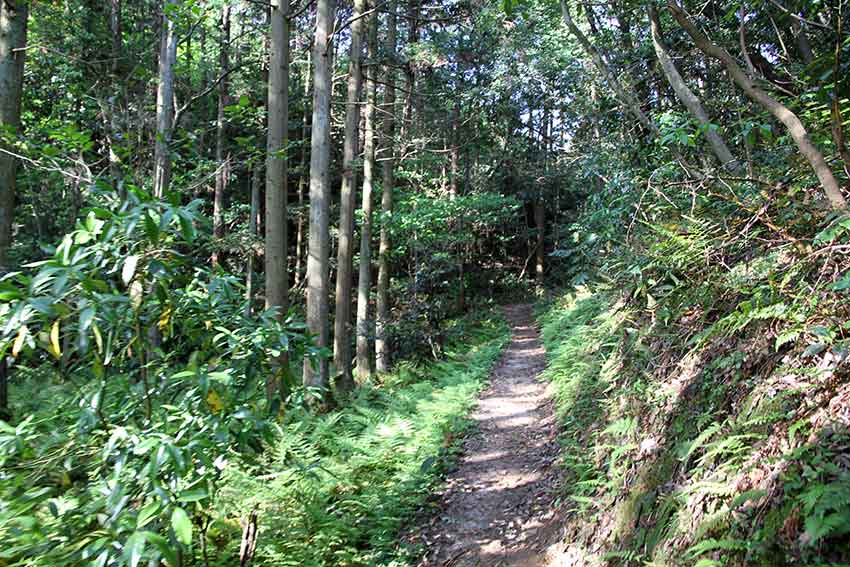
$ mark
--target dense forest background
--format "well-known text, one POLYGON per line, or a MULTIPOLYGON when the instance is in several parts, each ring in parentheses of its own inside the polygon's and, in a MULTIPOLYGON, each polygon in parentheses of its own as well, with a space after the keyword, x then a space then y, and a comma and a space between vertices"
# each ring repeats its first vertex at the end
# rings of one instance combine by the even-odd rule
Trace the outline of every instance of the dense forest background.
POLYGON ((722 2, 397 0, 298 0, 1 0, 0 5, 0 535, 0 565, 400 565, 416 555, 395 537, 449 464, 465 413, 506 339, 505 324, 491 308, 500 302, 537 300, 563 424, 571 536, 586 565, 838 565, 850 559, 849 373, 850 218, 846 215, 850 160, 845 134, 850 106, 850 20, 844 0, 722 2))

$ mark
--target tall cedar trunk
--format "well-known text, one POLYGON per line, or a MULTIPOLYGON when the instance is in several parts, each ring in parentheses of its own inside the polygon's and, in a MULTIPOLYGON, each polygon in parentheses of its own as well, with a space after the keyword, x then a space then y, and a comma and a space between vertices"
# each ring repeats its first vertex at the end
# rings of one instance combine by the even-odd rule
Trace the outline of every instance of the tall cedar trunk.
MULTIPOLYGON (((313 74, 313 99, 310 172, 310 206, 308 252, 306 277, 307 281, 307 297, 306 314, 308 330, 314 337, 317 347, 329 348, 329 219, 330 193, 330 108, 332 81, 330 60, 332 47, 332 34, 335 15, 335 0, 318 0, 313 50, 314 69, 313 74)), ((304 385, 309 388, 317 388, 326 392, 329 385, 329 361, 323 356, 316 361, 305 358, 303 370, 304 385)))
POLYGON ((372 277, 372 251, 373 183, 375 171, 375 117, 377 69, 375 58, 378 52, 377 45, 377 16, 373 14, 369 16, 367 41, 368 49, 366 73, 366 91, 363 182, 362 195, 362 223, 361 227, 356 322, 356 375, 363 380, 373 373, 371 358, 372 332, 369 314, 369 305, 372 277))
POLYGON ((449 178, 450 176, 449 189, 450 195, 453 197, 457 196, 458 192, 459 151, 459 113, 460 109, 458 99, 457 101, 458 93, 452 110, 450 123, 451 133, 450 164, 449 178))
MULTIPOLYGON (((401 117, 401 123, 400 136, 403 144, 406 144, 412 140, 413 122, 413 110, 415 105, 416 71, 409 61, 404 68, 405 81, 404 88, 404 100, 403 111, 401 117)), ((418 42, 419 36, 418 16, 420 0, 408 0, 407 13, 408 34, 407 41, 408 45, 412 47, 418 42)))
POLYGON ((216 162, 218 167, 215 180, 213 211, 213 225, 214 249, 212 257, 212 262, 214 266, 218 264, 220 252, 218 248, 224 235, 223 209, 224 197, 230 178, 231 157, 226 148, 226 129, 225 108, 229 103, 229 81, 227 77, 230 65, 229 60, 231 17, 231 7, 227 3, 222 6, 221 19, 221 31, 219 56, 220 62, 220 72, 223 79, 219 82, 218 95, 218 104, 216 130, 216 162))
MULTIPOLYGON (((27 24, 28 10, 27 0, 5 0, 0 3, 0 127, 16 134, 20 126, 24 60, 27 35, 27 24)), ((11 233, 15 200, 17 163, 15 158, 4 152, 0 154, 0 276, 9 270, 8 254, 11 244, 11 233)), ((5 357, 0 357, 0 419, 8 419, 10 415, 8 395, 8 373, 5 357)))
POLYGON ((296 253, 294 283, 297 288, 301 282, 303 267, 304 229, 305 222, 304 205, 304 197, 308 184, 308 171, 307 164, 308 148, 307 143, 310 126, 307 103, 310 97, 311 53, 308 50, 303 75, 303 99, 304 103, 301 138, 301 144, 299 177, 297 190, 298 206, 296 233, 296 253))
MULTIPOLYGON (((284 320, 288 307, 288 303, 287 178, 287 161, 284 153, 288 144, 288 126, 289 36, 290 32, 289 9, 289 0, 279 0, 270 12, 271 27, 270 56, 268 86, 268 117, 265 202, 265 267, 266 292, 265 309, 276 308, 279 320, 284 320)), ((278 371, 267 379, 266 389, 269 402, 273 399, 275 389, 279 389, 281 397, 286 395, 284 375, 288 370, 288 357, 284 355, 276 363, 278 371)))
POLYGON ((174 66, 176 61, 177 39, 174 23, 167 15, 178 6, 179 0, 163 0, 163 6, 159 60, 158 84, 156 105, 157 119, 157 124, 154 159, 154 193, 155 197, 161 197, 169 190, 171 178, 172 162, 170 152, 170 145, 173 127, 174 111, 173 101, 174 97, 174 66))
POLYGON ((839 3, 838 8, 836 34, 837 39, 835 45, 834 52, 833 75, 836 78, 834 87, 831 94, 832 101, 831 106, 831 130, 836 149, 842 161, 843 168, 846 175, 850 176, 850 151, 848 151, 843 125, 843 119, 840 100, 840 89, 839 85, 841 73, 841 52, 844 41, 843 30, 842 4, 839 3))
POLYGON ((118 76, 121 65, 123 47, 121 9, 121 0, 110 0, 110 17, 109 22, 112 42, 111 47, 111 68, 113 93, 108 99, 108 103, 105 107, 106 135, 110 176, 122 199, 125 193, 123 187, 123 175, 120 158, 116 150, 120 137, 120 130, 117 112, 118 108, 119 95, 123 90, 123 86, 118 76))
MULTIPOLYGON (((535 280, 538 291, 542 291, 544 285, 545 233, 544 186, 539 184, 537 193, 534 204, 534 216, 536 232, 536 243, 535 252, 536 256, 535 269, 535 280)), ((548 149, 550 114, 550 109, 545 107, 543 113, 540 136, 543 153, 544 181, 547 177, 548 169, 548 149)))
POLYGON ((120 67, 120 62, 122 55, 122 36, 121 13, 121 0, 110 0, 110 27, 112 43, 112 54, 111 52, 112 62, 111 69, 113 74, 117 74, 120 67))
MULTIPOLYGON (((376 372, 381 373, 389 372, 391 364, 391 354, 387 334, 390 318, 389 291, 390 276, 389 272, 390 234, 386 222, 391 217, 393 210, 393 203, 395 152, 394 143, 395 119, 395 72, 390 66, 386 73, 384 105, 383 137, 385 148, 383 160, 382 201, 381 206, 382 212, 378 264, 376 331, 375 349, 376 353, 376 372)), ((396 49, 396 0, 389 0, 386 45, 386 55, 390 60, 390 65, 395 65, 396 49)))
MULTIPOLYGON (((451 145, 450 152, 449 193, 451 199, 455 199, 458 194, 459 149, 459 119, 460 107, 458 99, 460 93, 456 93, 455 98, 455 102, 452 109, 450 121, 450 129, 451 145)), ((456 254, 458 255, 458 286, 457 309, 459 313, 465 311, 464 253, 462 244, 457 246, 456 254)), ((462 215, 458 222, 458 232, 462 234, 463 230, 463 219, 462 215)))
POLYGON ((245 316, 250 317, 253 312, 253 304, 256 293, 256 253, 253 239, 259 235, 260 221, 259 216, 261 212, 262 186, 263 179, 262 176, 262 168, 260 163, 254 163, 252 168, 251 183, 250 209, 249 226, 249 234, 251 238, 251 244, 248 252, 246 266, 246 299, 245 316))
POLYGON ((735 172, 741 169, 740 163, 732 154, 725 142, 716 130, 710 127, 710 119, 699 99, 686 84, 669 54, 663 38, 663 33, 657 11, 651 4, 648 9, 650 19, 652 40, 659 63, 666 78, 681 102, 698 121, 702 127, 706 138, 714 153, 723 167, 730 171, 735 172))
POLYGON ((840 190, 838 183, 819 149, 812 143, 804 126, 798 117, 792 111, 758 87, 727 51, 714 43, 693 23, 683 9, 673 0, 668 0, 667 6, 679 24, 691 37, 699 49, 708 55, 722 62, 731 76, 748 97, 760 104, 785 125, 803 157, 808 161, 818 178, 833 209, 842 210, 847 209, 847 203, 840 190))
POLYGON ((362 40, 365 21, 362 15, 367 9, 367 0, 355 0, 351 29, 351 39, 345 122, 340 207, 340 218, 337 255, 337 272, 335 294, 334 362, 337 374, 335 378, 335 387, 338 392, 344 393, 352 390, 354 386, 351 353, 351 314, 354 237, 354 212, 356 200, 356 160, 358 152, 360 111, 360 96, 362 84, 362 40))
MULTIPOLYGON (((21 120, 21 103, 27 30, 28 0, 0 1, 0 127, 16 134, 19 129, 21 120)), ((0 156, 0 275, 9 270, 8 254, 11 244, 12 228, 16 188, 17 159, 4 152, 0 156)))

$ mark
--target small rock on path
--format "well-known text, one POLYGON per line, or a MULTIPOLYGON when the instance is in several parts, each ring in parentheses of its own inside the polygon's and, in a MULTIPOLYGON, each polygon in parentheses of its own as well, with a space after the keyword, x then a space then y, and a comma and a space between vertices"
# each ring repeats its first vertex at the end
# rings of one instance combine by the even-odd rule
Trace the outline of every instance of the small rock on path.
POLYGON ((556 462, 558 456, 557 427, 550 395, 538 378, 546 363, 545 353, 534 324, 531 305, 505 306, 505 314, 513 332, 512 340, 492 373, 489 387, 480 397, 477 409, 472 416, 475 422, 472 432, 464 442, 458 467, 448 477, 443 491, 438 495, 440 512, 426 520, 407 536, 410 542, 423 544, 427 552, 419 566, 462 567, 553 567, 561 565, 561 520, 554 503, 561 480, 561 471, 556 462))

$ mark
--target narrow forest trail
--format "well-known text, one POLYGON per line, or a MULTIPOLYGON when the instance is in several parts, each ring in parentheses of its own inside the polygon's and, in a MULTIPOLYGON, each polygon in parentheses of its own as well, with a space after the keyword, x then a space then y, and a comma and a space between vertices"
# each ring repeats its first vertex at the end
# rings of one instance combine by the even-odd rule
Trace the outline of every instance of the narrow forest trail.
POLYGON ((444 489, 439 495, 438 513, 427 520, 410 538, 426 547, 426 555, 419 565, 449 567, 495 566, 536 567, 561 565, 558 557, 560 522, 554 504, 562 474, 556 463, 558 453, 557 426, 547 386, 537 379, 546 364, 545 352, 534 324, 531 305, 514 305, 505 308, 506 317, 512 329, 512 340, 492 373, 489 386, 480 397, 477 409, 472 416, 475 422, 472 432, 464 442, 458 467, 449 475, 444 489))

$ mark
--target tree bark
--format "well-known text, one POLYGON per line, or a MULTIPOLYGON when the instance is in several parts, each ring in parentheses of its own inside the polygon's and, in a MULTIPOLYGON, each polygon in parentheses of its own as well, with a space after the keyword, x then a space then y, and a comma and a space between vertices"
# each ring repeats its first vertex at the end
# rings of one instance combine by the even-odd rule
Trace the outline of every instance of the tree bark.
POLYGON ((351 313, 354 240, 354 215, 357 177, 356 172, 356 160, 358 152, 360 112, 360 98, 362 83, 362 40, 365 21, 362 15, 367 9, 367 0, 355 0, 351 33, 350 57, 347 88, 347 101, 345 118, 339 231, 337 251, 337 271, 335 295, 334 363, 337 374, 335 378, 335 389, 343 394, 354 389, 351 352, 351 313))
POLYGON ((230 46, 231 6, 226 3, 222 5, 219 55, 221 80, 218 86, 218 102, 216 132, 216 161, 218 169, 216 173, 213 206, 213 224, 214 250, 212 256, 212 265, 217 267, 219 260, 219 247, 224 234, 223 210, 225 193, 229 184, 231 161, 231 157, 226 148, 226 129, 225 108, 229 103, 229 80, 227 76, 230 68, 229 55, 230 46))
POLYGON ((174 115, 174 65, 176 61, 177 39, 174 23, 168 16, 168 12, 175 9, 179 6, 179 0, 163 0, 163 12, 162 17, 157 96, 156 106, 157 120, 154 161, 154 196, 161 198, 170 188, 172 164, 170 152, 170 144, 172 135, 174 115))
POLYGON ((725 142, 715 129, 710 128, 710 120, 698 97, 689 88, 680 74, 669 54, 663 38, 663 33, 658 15, 654 6, 650 5, 648 9, 651 27, 651 33, 655 51, 664 74, 680 101, 697 120, 703 128, 703 132, 712 150, 722 166, 731 172, 735 172, 741 169, 740 163, 732 154, 725 142))
POLYGON ((393 210, 394 171, 395 161, 394 135, 395 127, 395 73, 392 68, 396 55, 396 0, 390 0, 388 7, 388 15, 386 45, 386 55, 390 60, 390 66, 387 71, 384 100, 384 119, 382 127, 385 150, 383 165, 380 242, 378 264, 376 335, 375 345, 376 357, 376 372, 381 373, 389 372, 391 365, 391 353, 387 334, 390 318, 389 289, 390 277, 389 272, 390 236, 387 224, 391 218, 393 210))
POLYGON ((375 169, 375 116, 377 68, 375 59, 377 55, 377 16, 373 14, 369 16, 367 41, 368 49, 366 72, 366 91, 363 180, 362 197, 362 223, 361 228, 356 323, 356 367, 355 372, 358 378, 365 379, 372 375, 373 369, 371 358, 372 350, 372 331, 369 314, 369 305, 372 277, 372 250, 373 184, 375 169))
POLYGON ((311 53, 308 49, 303 76, 303 94, 304 108, 302 124, 300 162, 298 186, 297 190, 298 204, 298 210, 296 228, 296 254, 294 283, 297 288, 300 284, 302 276, 304 251, 304 227, 305 223, 304 206, 304 196, 308 186, 308 169, 307 164, 308 148, 307 143, 310 126, 307 103, 310 98, 311 53))
POLYGON ((722 62, 731 76, 747 96, 765 108, 786 127, 802 156, 807 160, 817 176, 832 208, 836 210, 843 210, 847 208, 847 203, 832 172, 819 149, 812 143, 804 126, 798 117, 792 111, 758 87, 727 51, 714 43, 692 22, 684 10, 673 0, 668 0, 667 6, 679 24, 691 37, 699 49, 708 55, 722 62))
POLYGON ((112 54, 111 52, 112 61, 111 68, 113 75, 117 74, 120 67, 120 63, 122 54, 122 36, 121 13, 121 0, 110 0, 110 27, 112 43, 112 54))
MULTIPOLYGON (((329 169, 330 163, 330 105, 332 92, 332 80, 330 60, 332 47, 332 34, 335 16, 335 0, 318 0, 313 50, 313 98, 310 173, 310 205, 307 273, 307 296, 306 315, 308 328, 319 348, 329 348, 329 223, 330 189, 329 169)), ((303 370, 304 385, 309 388, 318 388, 325 397, 329 383, 329 364, 325 357, 321 355, 314 368, 312 359, 305 358, 303 370)))
MULTIPOLYGON (((290 22, 289 17, 289 0, 278 0, 270 12, 271 33, 268 90, 268 120, 266 166, 265 209, 265 270, 266 290, 265 309, 276 309, 278 319, 284 321, 288 308, 288 286, 287 191, 287 160, 285 154, 288 142, 289 103, 288 99, 290 22)), ((275 390, 279 389, 281 397, 287 395, 282 373, 287 372, 288 357, 284 355, 276 363, 277 368, 274 376, 269 377, 266 384, 268 401, 272 400, 275 390)))
POLYGON ((262 186, 262 168, 260 163, 254 163, 251 178, 251 192, 249 226, 249 234, 251 238, 251 244, 249 249, 246 266, 246 301, 245 316, 250 317, 253 312, 253 303, 256 292, 256 280, 255 265, 256 257, 253 240, 259 233, 259 216, 261 212, 262 186))
MULTIPOLYGON (((20 129, 23 76, 27 37, 28 0, 1 0, 0 5, 0 127, 15 136, 20 129)), ((17 159, 2 151, 0 155, 0 275, 9 270, 8 252, 11 246, 16 187, 17 159)), ((5 141, 0 144, 1 149, 8 149, 8 145, 5 141)), ((4 379, 0 389, 6 388, 4 379)))
MULTIPOLYGON (((452 111, 450 123, 451 133, 450 164, 449 179, 449 193, 452 198, 456 197, 458 193, 459 159, 459 103, 456 98, 452 111)), ((458 92, 455 97, 459 96, 458 92)))

